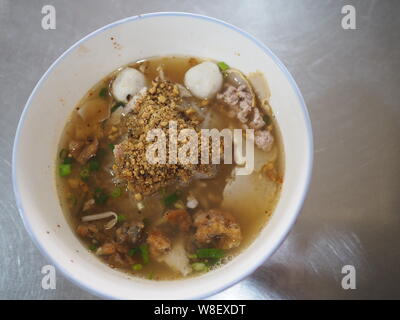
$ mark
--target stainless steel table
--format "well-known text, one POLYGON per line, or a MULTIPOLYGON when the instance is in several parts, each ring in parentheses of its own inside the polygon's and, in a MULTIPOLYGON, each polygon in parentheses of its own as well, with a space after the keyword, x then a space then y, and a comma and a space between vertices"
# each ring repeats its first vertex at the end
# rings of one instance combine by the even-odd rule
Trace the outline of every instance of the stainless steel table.
POLYGON ((156 11, 188 11, 213 16, 230 22, 248 31, 264 42, 282 59, 294 76, 302 91, 311 115, 315 141, 315 163, 311 188, 300 216, 289 237, 271 258, 251 276, 233 287, 212 298, 223 299, 400 298, 400 129, 400 0, 321 1, 299 0, 294 1, 236 0, 186 1, 156 0, 130 1, 87 0, 83 1, 58 1, 50 0, 22 1, 0 0, 0 265, 0 299, 95 299, 95 297, 81 290, 57 273, 57 289, 44 291, 41 286, 41 267, 48 263, 34 246, 24 229, 14 201, 11 178, 11 159, 12 145, 17 123, 27 98, 36 82, 52 62, 68 47, 83 36, 101 26, 127 16, 156 11), (41 29, 42 5, 53 4, 57 10, 56 30, 41 29), (351 4, 356 8, 357 30, 344 30, 341 25, 342 16, 341 9, 345 4, 351 4), (344 290, 341 285, 343 265, 354 265, 356 272, 356 290, 344 290))

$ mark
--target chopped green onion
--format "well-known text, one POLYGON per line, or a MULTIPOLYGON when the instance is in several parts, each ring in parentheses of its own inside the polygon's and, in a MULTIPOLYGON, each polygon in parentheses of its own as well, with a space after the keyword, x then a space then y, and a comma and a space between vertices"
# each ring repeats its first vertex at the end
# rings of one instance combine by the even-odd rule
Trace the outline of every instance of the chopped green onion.
POLYGON ((205 260, 205 261, 208 267, 209 265, 210 267, 218 263, 221 260, 218 258, 209 258, 205 260))
POLYGON ((154 273, 152 272, 150 272, 147 277, 150 281, 151 280, 154 278, 154 273))
POLYGON ((74 159, 72 157, 68 157, 68 156, 64 158, 63 163, 66 164, 72 164, 74 159))
POLYGON ((69 175, 70 174, 71 174, 72 169, 72 165, 70 164, 60 164, 59 167, 59 173, 61 177, 64 177, 69 175))
POLYGON ((229 69, 230 67, 230 66, 226 64, 227 63, 220 61, 222 62, 218 62, 217 64, 221 71, 225 71, 229 69))
POLYGON ((263 117, 263 119, 267 126, 268 125, 271 123, 271 119, 269 115, 265 114, 263 117))
POLYGON ((147 264, 149 261, 149 252, 148 245, 144 244, 139 247, 143 261, 144 264, 147 264))
POLYGON ((144 218, 142 221, 145 227, 147 227, 149 225, 150 221, 148 218, 144 218))
POLYGON ((120 222, 122 222, 126 220, 126 217, 123 215, 118 215, 117 217, 117 221, 120 222))
POLYGON ((178 201, 174 203, 174 207, 178 209, 185 209, 185 205, 182 200, 178 200, 178 201))
POLYGON ((122 192, 121 188, 117 187, 111 192, 111 196, 114 198, 117 198, 121 196, 122 192))
POLYGON ((194 263, 191 265, 194 271, 199 271, 197 272, 204 271, 208 271, 208 268, 205 263, 197 262, 198 263, 194 263))
POLYGON ((133 248, 129 250, 128 253, 129 256, 134 256, 138 251, 139 253, 139 249, 137 248, 133 248))
POLYGON ((189 260, 190 259, 194 259, 192 260, 197 259, 198 259, 198 256, 195 254, 192 254, 188 255, 189 260))
POLYGON ((174 205, 179 199, 179 197, 178 193, 175 192, 163 198, 165 199, 163 199, 165 207, 170 207, 174 205))
POLYGON ((142 264, 136 264, 132 266, 132 269, 135 271, 139 271, 143 268, 142 264))
POLYGON ((94 198, 96 203, 102 205, 100 204, 105 204, 108 199, 109 196, 105 193, 103 189, 99 188, 96 188, 95 191, 94 198))
POLYGON ((60 153, 59 154, 59 158, 62 159, 66 158, 68 155, 68 151, 65 149, 61 149, 60 153))
POLYGON ((99 96, 104 98, 105 97, 106 97, 108 91, 107 88, 102 88, 99 92, 99 96))
POLYGON ((98 247, 95 245, 90 245, 89 248, 89 250, 93 251, 97 250, 98 247))
POLYGON ((100 167, 100 166, 99 162, 94 159, 90 159, 92 160, 89 160, 88 165, 88 169, 91 171, 98 171, 100 167))
POLYGON ((66 149, 62 149, 59 154, 60 159, 64 160, 63 161, 63 164, 72 164, 74 159, 71 157, 69 155, 68 151, 66 149))
POLYGON ((223 257, 224 257, 225 253, 224 250, 215 248, 206 248, 202 249, 198 249, 197 251, 197 254, 198 258, 202 259, 203 258, 210 258, 219 259, 223 257))
POLYGON ((88 168, 84 168, 80 171, 80 175, 81 179, 85 181, 86 180, 90 177, 90 170, 88 168))
POLYGON ((118 109, 119 107, 123 107, 125 104, 122 102, 117 102, 111 109, 111 113, 112 113, 118 109))
POLYGON ((111 143, 108 145, 111 151, 114 151, 115 145, 111 143))

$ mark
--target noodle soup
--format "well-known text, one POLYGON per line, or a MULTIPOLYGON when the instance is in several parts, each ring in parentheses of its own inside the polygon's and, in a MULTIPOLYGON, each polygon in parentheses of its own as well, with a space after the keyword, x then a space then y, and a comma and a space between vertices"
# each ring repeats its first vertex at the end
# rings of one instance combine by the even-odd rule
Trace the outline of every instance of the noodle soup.
MULTIPOLYGON (((193 57, 175 57, 171 56, 141 60, 119 69, 97 83, 79 102, 64 129, 57 158, 58 193, 65 213, 74 231, 88 249, 111 267, 142 277, 155 280, 170 280, 202 274, 233 258, 248 246, 267 222, 278 200, 283 179, 283 152, 277 123, 268 102, 269 94, 268 85, 262 74, 257 72, 246 75, 223 62, 193 57), (147 152, 156 139, 148 139, 153 130, 161 130, 165 135, 166 143, 173 141, 169 131, 171 123, 175 123, 178 131, 191 130, 199 134, 204 129, 242 129, 244 139, 248 130, 253 131, 254 157, 251 174, 237 175, 237 169, 245 165, 234 156, 232 163, 183 163, 171 161, 166 163, 148 163, 147 152)), ((170 148, 165 155, 170 161, 172 154, 170 148)), ((237 145, 233 142, 232 153, 238 152, 237 145)))

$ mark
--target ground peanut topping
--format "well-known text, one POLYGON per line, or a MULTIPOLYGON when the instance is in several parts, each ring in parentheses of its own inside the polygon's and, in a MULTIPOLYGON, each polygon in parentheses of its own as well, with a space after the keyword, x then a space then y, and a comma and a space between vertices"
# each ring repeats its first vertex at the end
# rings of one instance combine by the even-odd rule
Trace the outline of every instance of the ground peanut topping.
MULTIPOLYGON (((115 161, 113 168, 114 173, 119 179, 127 181, 130 190, 144 194, 149 194, 176 181, 180 181, 184 183, 189 182, 194 174, 198 173, 211 175, 214 168, 212 165, 197 164, 150 164, 146 157, 146 150, 154 141, 147 142, 146 138, 149 131, 156 128, 162 129, 166 137, 167 147, 169 142, 169 137, 168 130, 170 121, 175 121, 177 125, 177 130, 178 134, 182 129, 194 129, 200 136, 200 130, 198 126, 200 122, 200 118, 193 115, 195 111, 191 108, 182 108, 182 100, 178 86, 168 81, 153 81, 151 88, 146 91, 143 96, 138 99, 132 112, 127 115, 124 124, 128 137, 114 148, 115 161)), ((167 160, 169 158, 168 147, 167 149, 167 160)), ((178 141, 178 149, 180 144, 178 141)))

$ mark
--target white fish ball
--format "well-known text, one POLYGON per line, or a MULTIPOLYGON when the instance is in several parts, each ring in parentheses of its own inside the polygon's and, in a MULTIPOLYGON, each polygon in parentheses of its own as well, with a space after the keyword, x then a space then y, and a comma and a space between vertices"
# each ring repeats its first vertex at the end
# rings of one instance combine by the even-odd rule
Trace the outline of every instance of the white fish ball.
POLYGON ((115 79, 112 84, 112 93, 116 100, 126 103, 128 102, 128 98, 129 94, 132 97, 138 93, 142 88, 146 86, 146 80, 144 75, 139 71, 133 68, 128 67, 119 72, 119 73, 115 79))
POLYGON ((198 98, 204 99, 208 99, 213 98, 220 89, 221 89, 223 81, 223 77, 218 67, 214 62, 206 61, 195 66, 189 69, 186 73, 184 79, 184 83, 186 87, 190 90, 192 94, 198 98))

